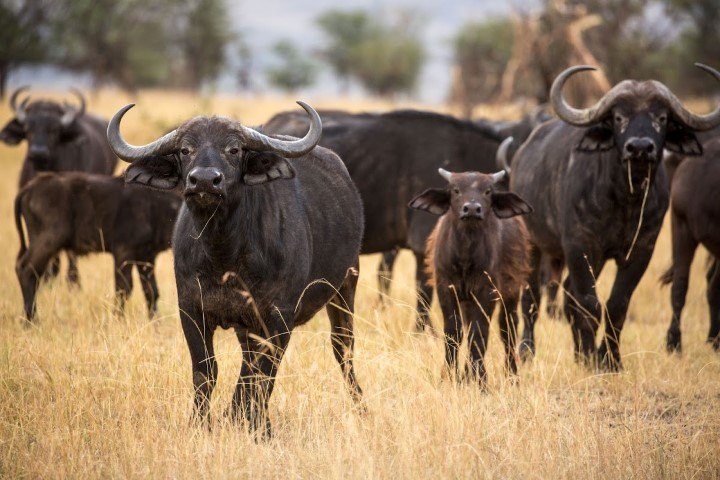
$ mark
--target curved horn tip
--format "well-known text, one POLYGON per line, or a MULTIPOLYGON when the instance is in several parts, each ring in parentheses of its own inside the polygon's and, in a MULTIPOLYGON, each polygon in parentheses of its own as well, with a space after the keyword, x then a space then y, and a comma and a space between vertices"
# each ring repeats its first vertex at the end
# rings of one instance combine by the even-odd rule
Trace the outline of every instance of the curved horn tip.
POLYGON ((697 62, 693 64, 696 67, 717 78, 720 77, 720 72, 719 72, 715 69, 705 64, 698 62, 697 62))
POLYGON ((440 176, 442 176, 445 180, 450 181, 452 174, 453 173, 442 168, 438 168, 438 172, 440 176))
POLYGON ((494 183, 496 183, 503 180, 506 176, 508 171, 504 170, 500 170, 492 175, 494 183))

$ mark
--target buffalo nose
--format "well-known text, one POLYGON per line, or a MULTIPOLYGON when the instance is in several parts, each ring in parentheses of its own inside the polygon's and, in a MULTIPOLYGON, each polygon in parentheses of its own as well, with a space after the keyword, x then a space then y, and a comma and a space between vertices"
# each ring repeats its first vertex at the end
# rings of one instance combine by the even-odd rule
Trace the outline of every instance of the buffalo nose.
POLYGON ((210 167, 195 167, 188 173, 187 182, 190 190, 198 192, 218 192, 222 190, 224 177, 223 173, 216 168, 210 167))
POLYGON ((45 158, 49 157, 50 153, 49 149, 45 146, 31 145, 28 149, 28 156, 32 158, 45 158))
POLYGON ((471 201, 465 203, 462 207, 461 218, 465 219, 472 218, 482 219, 484 216, 481 204, 475 201, 471 201))
POLYGON ((655 152, 655 145, 650 138, 634 138, 627 141, 625 147, 626 153, 633 156, 646 155, 653 155, 655 152))

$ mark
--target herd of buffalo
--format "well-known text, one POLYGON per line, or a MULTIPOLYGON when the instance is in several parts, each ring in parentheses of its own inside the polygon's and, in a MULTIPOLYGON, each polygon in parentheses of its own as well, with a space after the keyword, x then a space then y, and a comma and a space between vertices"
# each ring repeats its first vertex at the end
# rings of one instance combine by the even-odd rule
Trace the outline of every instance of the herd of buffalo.
MULTIPOLYGON (((429 328, 429 306, 435 289, 443 313, 447 372, 456 379, 472 378, 484 386, 486 375, 484 363, 490 319, 497 308, 508 372, 517 373, 516 356, 527 359, 535 353, 534 325, 538 317, 542 288, 547 289, 551 312, 563 312, 571 327, 576 359, 609 371, 621 369, 620 338, 630 300, 650 261, 667 208, 671 206, 673 263, 661 280, 672 285, 672 320, 667 336, 668 351, 681 349, 680 321, 694 252, 700 243, 709 250, 707 297, 710 311, 709 343, 720 351, 720 204, 714 195, 720 176, 720 106, 706 115, 692 114, 662 82, 625 80, 614 86, 592 108, 576 109, 563 99, 563 86, 570 77, 594 68, 577 65, 557 76, 549 94, 557 119, 540 110, 517 122, 466 121, 437 113, 414 111, 353 114, 341 111, 318 111, 299 101, 306 113, 286 112, 274 116, 261 128, 251 128, 227 117, 194 117, 146 146, 131 146, 120 133, 121 121, 132 105, 121 108, 109 123, 87 113, 81 93, 78 106, 22 97, 28 87, 17 89, 9 99, 14 116, 0 132, 0 140, 10 145, 28 142, 14 209, 20 245, 16 268, 28 321, 36 316, 36 294, 42 280, 59 274, 59 253, 64 250, 69 260, 68 280, 80 282, 74 256, 95 252, 112 252, 119 311, 132 289, 132 267, 136 266, 151 316, 156 311, 158 288, 154 272, 155 256, 172 245, 181 324, 190 350, 196 419, 209 423, 209 402, 218 376, 212 336, 217 327, 234 329, 243 348, 243 363, 229 413, 263 435, 271 434, 266 410, 278 368, 294 327, 306 323, 324 306, 330 320, 333 351, 354 401, 363 399, 353 366, 353 316, 360 254, 383 253, 379 294, 386 296, 390 271, 399 247, 412 250, 416 259, 417 329, 429 328), (595 280, 609 259, 618 265, 615 280, 604 308, 596 293, 595 280), (457 348, 468 335, 469 363, 460 370, 457 348), (122 176, 113 176, 118 158, 130 163, 122 176), (565 296, 562 308, 554 300, 560 283, 565 296), (516 336, 520 315, 525 325, 519 347, 516 336), (606 329, 599 345, 595 337, 601 324, 606 329)), ((697 65, 720 82, 720 71, 697 65)))

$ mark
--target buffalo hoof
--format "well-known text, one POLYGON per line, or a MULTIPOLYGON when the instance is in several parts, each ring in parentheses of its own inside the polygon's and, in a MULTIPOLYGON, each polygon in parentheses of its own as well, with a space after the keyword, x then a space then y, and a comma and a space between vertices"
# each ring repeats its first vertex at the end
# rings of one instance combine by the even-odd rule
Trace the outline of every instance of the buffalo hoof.
POLYGON ((681 353, 682 349, 681 337, 681 333, 678 331, 668 330, 666 340, 666 346, 668 353, 681 353))
POLYGON ((624 369, 623 367, 619 352, 608 350, 605 344, 602 344, 598 350, 597 354, 598 364, 598 369, 605 372, 618 372, 624 369))
POLYGON ((526 362, 531 361, 534 357, 536 352, 536 348, 533 340, 523 339, 519 346, 519 354, 521 361, 526 362))

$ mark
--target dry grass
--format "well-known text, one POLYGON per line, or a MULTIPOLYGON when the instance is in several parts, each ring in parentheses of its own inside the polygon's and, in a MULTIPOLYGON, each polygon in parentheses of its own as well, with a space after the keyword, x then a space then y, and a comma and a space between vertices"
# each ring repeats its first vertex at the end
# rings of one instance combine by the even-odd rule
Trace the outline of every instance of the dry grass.
MULTIPOLYGON (((538 326, 539 358, 521 368, 518 385, 504 380, 501 347, 494 324, 489 352, 489 391, 483 394, 471 385, 457 386, 441 379, 442 341, 431 336, 410 334, 414 319, 413 266, 409 254, 400 255, 391 306, 383 309, 376 304, 375 256, 363 257, 357 308, 357 367, 369 412, 364 417, 355 413, 330 350, 328 322, 324 313, 295 334, 281 368, 270 411, 276 434, 272 442, 257 444, 239 427, 220 423, 212 433, 188 427, 192 391, 189 356, 178 321, 171 255, 166 253, 159 259, 160 317, 149 323, 137 288, 125 319, 112 317, 112 263, 108 254, 81 259, 82 291, 69 289, 63 280, 44 286, 39 297, 39 322, 29 327, 21 321, 21 298, 13 268, 18 241, 11 219, 19 163, 25 148, 0 148, 5 173, 0 180, 0 236, 4 242, 0 258, 0 405, 0 477, 55 478, 77 477, 268 478, 720 478, 720 358, 704 342, 708 324, 701 257, 696 261, 684 322, 684 355, 668 356, 664 350, 664 334, 670 315, 668 290, 660 290, 656 279, 670 260, 669 231, 664 230, 650 267, 633 300, 622 343, 625 373, 599 376, 572 363, 570 331, 565 323, 542 318, 538 326)), ((290 101, 220 98, 210 101, 182 95, 153 92, 139 96, 140 109, 128 115, 126 136, 139 144, 193 113, 209 111, 234 115, 249 123, 261 123, 275 111, 291 107, 290 101)), ((240 366, 240 354, 233 332, 221 331, 217 336, 220 376, 211 411, 217 418, 229 403, 240 366)), ((105 91, 91 102, 96 111, 109 115, 126 102, 124 96, 105 91)), ((607 269, 599 282, 606 296, 613 269, 607 269)), ((386 106, 344 103, 348 109, 369 110, 386 106)), ((316 101, 317 106, 338 106, 337 102, 316 101)), ((438 308, 434 309, 434 322, 441 320, 438 308)), ((0 121, 9 117, 5 106, 0 121)))

